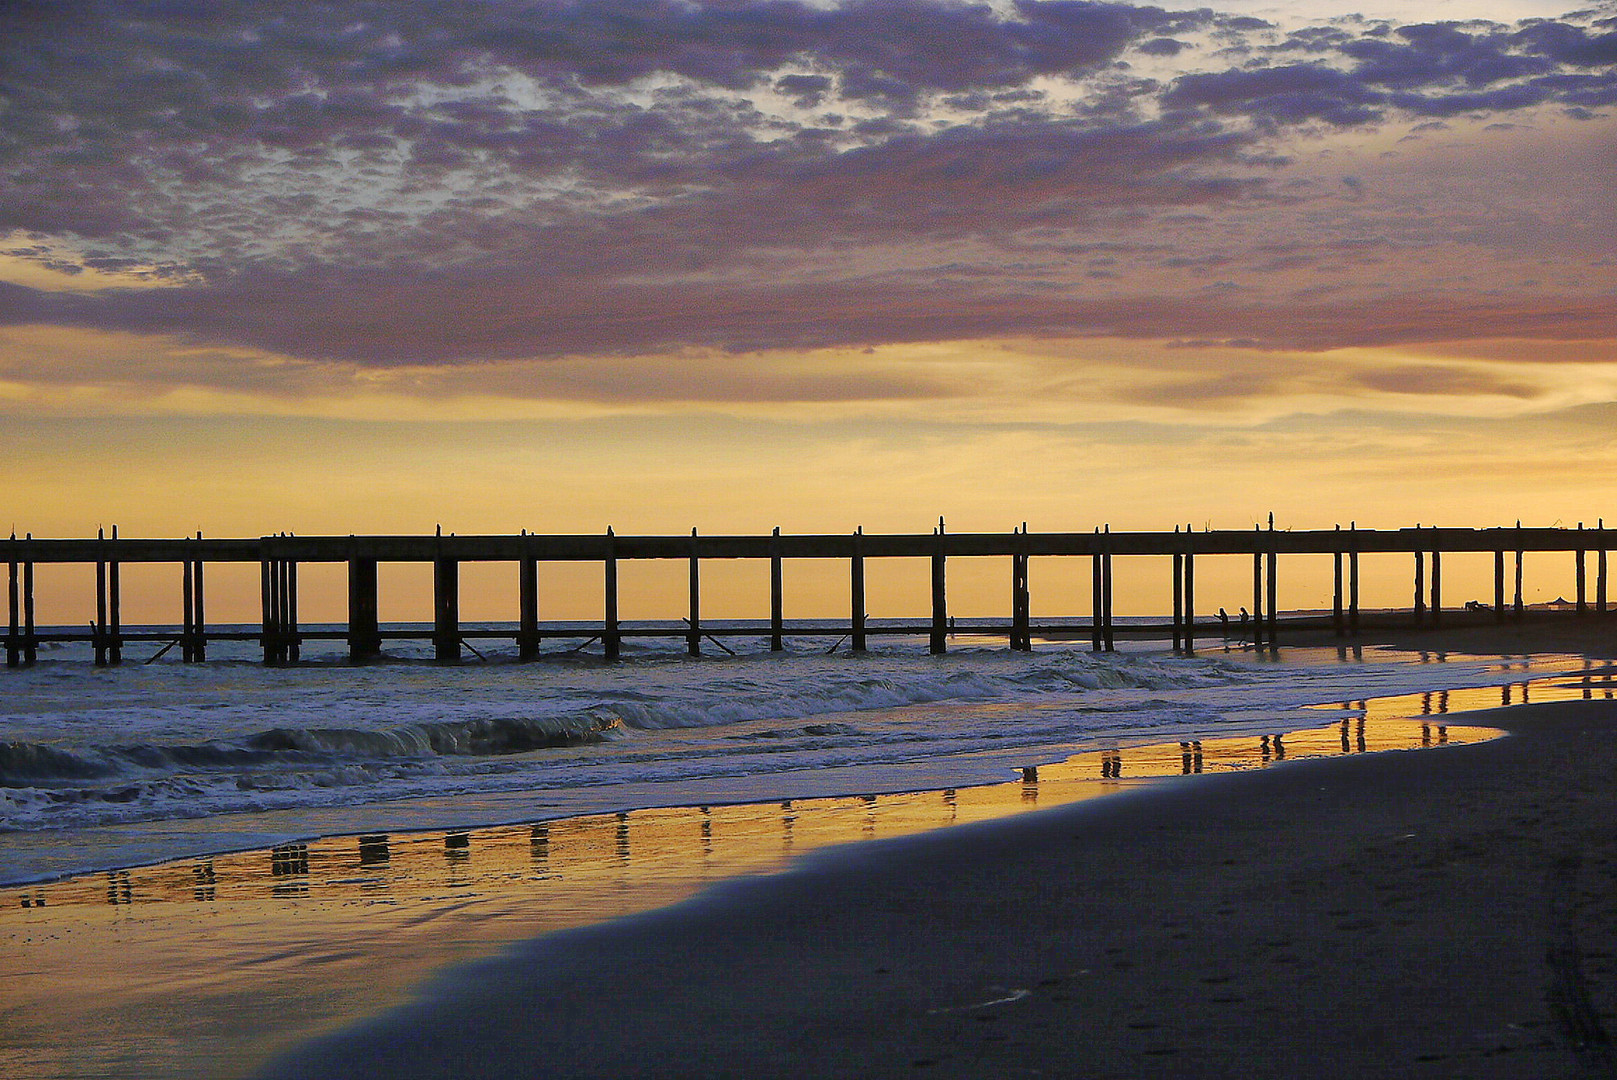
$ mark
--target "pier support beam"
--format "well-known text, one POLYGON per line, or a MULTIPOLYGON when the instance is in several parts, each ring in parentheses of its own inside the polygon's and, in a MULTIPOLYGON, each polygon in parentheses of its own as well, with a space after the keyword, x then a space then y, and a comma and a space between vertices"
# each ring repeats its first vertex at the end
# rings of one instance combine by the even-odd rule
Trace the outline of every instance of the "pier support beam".
POLYGON ((1505 554, 1503 550, 1495 550, 1494 555, 1494 614, 1496 623, 1503 623, 1505 619, 1505 554))
POLYGON ((353 557, 347 563, 348 585, 348 645, 350 661, 357 663, 380 656, 381 650, 378 604, 378 561, 373 558, 353 557))
POLYGON ((1092 651, 1101 651, 1103 647, 1103 623, 1102 608, 1104 593, 1102 581, 1102 556, 1098 553, 1092 554, 1091 627, 1092 651))
POLYGON ((526 549, 519 561, 519 622, 517 643, 519 660, 534 660, 539 655, 540 637, 538 626, 538 591, 537 560, 531 551, 532 545, 531 541, 525 544, 526 549))
POLYGON ((292 560, 271 555, 261 560, 262 645, 265 664, 273 665, 296 663, 300 657, 300 643, 298 637, 297 594, 297 563, 292 560))
POLYGON ((1442 626, 1442 609, 1441 586, 1442 581, 1441 558, 1441 551, 1434 549, 1431 553, 1431 590, 1430 613, 1431 624, 1434 628, 1442 626))
POLYGON ((1114 586, 1113 555, 1109 550, 1102 554, 1103 634, 1103 644, 1106 652, 1115 651, 1114 601, 1114 586))
POLYGON ((936 534, 937 540, 931 559, 931 579, 932 613, 929 651, 936 656, 946 652, 947 626, 946 573, 943 533, 944 525, 941 517, 936 534))
POLYGON ((1594 614, 1606 614, 1606 520, 1603 516, 1599 528, 1601 532, 1601 548, 1594 558, 1594 614))
POLYGON ((279 621, 277 579, 277 561, 266 558, 261 560, 261 642, 264 664, 269 665, 276 662, 277 644, 279 633, 279 621))
POLYGON ((696 551, 697 530, 693 528, 691 532, 691 548, 689 558, 689 604, 688 631, 686 639, 688 656, 695 657, 700 655, 701 626, 700 621, 700 602, 699 561, 696 551))
MULTIPOLYGON (((97 666, 106 666, 109 660, 107 639, 108 635, 108 562, 102 557, 96 564, 96 616, 94 628, 94 661, 97 666)), ((98 540, 105 540, 104 529, 98 529, 98 540)))
POLYGON ((1349 603, 1348 626, 1350 635, 1357 638, 1359 631, 1359 556, 1356 536, 1350 535, 1356 532, 1356 524, 1350 521, 1349 576, 1349 603))
POLYGON ((617 660, 621 651, 621 635, 619 631, 618 577, 615 535, 610 525, 607 530, 607 548, 603 563, 604 580, 603 648, 606 660, 617 660))
POLYGON ((1183 648, 1188 653, 1195 651, 1195 583, 1194 552, 1191 548, 1190 527, 1187 523, 1187 549, 1184 556, 1184 611, 1185 619, 1183 648))
POLYGON ((295 664, 300 661, 301 642, 299 633, 298 590, 298 564, 294 559, 282 560, 283 624, 282 658, 285 663, 295 664))
MULTIPOLYGON (((200 559, 187 554, 182 575, 183 617, 181 648, 182 661, 188 663, 206 661, 206 647, 205 592, 203 564, 200 559)), ((202 534, 198 531, 196 541, 202 540, 202 534)))
POLYGON ((1173 572, 1172 625, 1172 649, 1179 652, 1183 646, 1182 628, 1184 600, 1183 591, 1183 553, 1175 552, 1172 556, 1173 572))
POLYGON ((770 648, 772 652, 783 651, 783 570, 780 543, 780 530, 778 526, 773 529, 770 545, 771 579, 771 623, 770 648))
POLYGON ((441 662, 455 662, 461 660, 461 647, 459 609, 459 565, 457 561, 440 557, 434 560, 434 657, 441 662))
MULTIPOLYGON (((35 622, 34 585, 34 562, 28 561, 22 564, 23 593, 22 597, 23 617, 22 664, 31 668, 37 661, 37 649, 38 645, 35 622)), ((29 533, 27 539, 32 539, 29 533)))
POLYGON ((1263 648, 1266 636, 1264 605, 1265 594, 1263 576, 1263 556, 1261 551, 1255 551, 1253 557, 1253 571, 1252 646, 1257 649, 1263 648))
POLYGON ((1278 618, 1277 575, 1278 553, 1271 547, 1266 556, 1267 566, 1267 596, 1268 642, 1271 650, 1278 647, 1278 618))
MULTIPOLYGON (((1028 553, 1024 550, 1012 553, 1012 623, 1010 639, 1010 649, 1020 651, 1031 651, 1030 614, 1030 594, 1028 578, 1028 553)), ((1019 535, 1025 537, 1026 526, 1025 522, 1019 535)), ((1025 539, 1021 546, 1025 548, 1025 539)))
MULTIPOLYGON (((1584 548, 1580 547, 1575 552, 1576 613, 1580 616, 1587 615, 1586 588, 1586 554, 1584 548)), ((1578 528, 1579 533, 1583 532, 1583 524, 1579 521, 1578 528)))
POLYGON ((8 605, 9 619, 5 647, 7 668, 16 668, 21 664, 22 650, 20 632, 20 563, 13 559, 9 563, 8 588, 8 605))
POLYGON ((1524 552, 1520 548, 1515 552, 1514 575, 1514 588, 1513 611, 1516 620, 1520 621, 1524 615, 1523 584, 1523 564, 1524 552))
POLYGON ((1418 550, 1414 554, 1414 595, 1412 611, 1413 626, 1419 627, 1424 624, 1425 616, 1424 553, 1418 550))
POLYGON ((189 663, 196 661, 193 654, 194 632, 194 582, 193 577, 195 565, 191 559, 187 558, 182 562, 182 614, 181 653, 182 662, 189 663))
POLYGON ((1345 636, 1346 631, 1344 617, 1344 595, 1343 552, 1339 549, 1333 553, 1333 589, 1332 622, 1334 635, 1339 638, 1345 636))
POLYGON ((864 559, 862 549, 862 526, 855 529, 853 536, 853 550, 851 558, 851 646, 854 652, 864 652, 866 648, 866 607, 864 559))

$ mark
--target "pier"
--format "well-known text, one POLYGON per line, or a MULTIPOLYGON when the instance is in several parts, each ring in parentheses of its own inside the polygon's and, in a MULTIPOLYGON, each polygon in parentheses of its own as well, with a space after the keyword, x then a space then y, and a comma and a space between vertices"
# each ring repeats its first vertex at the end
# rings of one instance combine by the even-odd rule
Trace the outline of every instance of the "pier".
POLYGON ((1577 615, 1606 615, 1608 607, 1607 553, 1617 541, 1617 530, 1520 527, 1290 530, 1232 530, 1036 533, 1023 525, 1006 533, 951 533, 941 521, 929 534, 807 534, 639 536, 571 535, 270 536, 233 539, 120 537, 116 528, 84 539, 11 538, 0 543, 8 570, 8 622, 4 642, 7 667, 31 666, 42 642, 89 642, 98 665, 120 664, 125 644, 141 640, 179 648, 182 661, 205 661, 210 640, 254 640, 267 664, 297 664, 305 640, 345 638, 352 662, 379 658, 386 640, 430 639, 436 660, 458 662, 474 637, 514 637, 519 659, 542 655, 538 587, 541 563, 600 563, 603 585, 601 621, 588 632, 606 659, 618 658, 625 637, 678 637, 693 657, 725 636, 765 637, 777 652, 787 634, 845 638, 857 652, 876 634, 926 637, 933 653, 945 653, 952 634, 1003 636, 1014 650, 1031 650, 1034 638, 1087 636, 1094 651, 1114 650, 1119 633, 1168 637, 1176 650, 1193 651, 1200 638, 1226 632, 1223 622, 1196 607, 1196 560, 1222 556, 1252 559, 1251 621, 1239 628, 1256 648, 1274 648, 1285 631, 1327 629, 1346 639, 1361 634, 1360 556, 1404 553, 1412 558, 1412 603, 1403 624, 1443 626, 1442 561, 1445 554, 1493 554, 1493 621, 1522 620, 1525 554, 1560 553, 1573 557, 1577 615), (680 560, 689 563, 689 610, 679 627, 624 626, 619 617, 618 563, 624 560, 680 560), (702 621, 700 566, 706 560, 769 560, 771 589, 770 618, 720 628, 702 621), (850 606, 846 623, 788 628, 783 607, 784 564, 793 560, 838 560, 849 566, 850 606), (931 611, 926 621, 874 626, 865 612, 867 560, 929 559, 931 611), (151 563, 178 564, 183 614, 180 632, 124 630, 120 610, 120 566, 151 563), (1169 557, 1172 565, 1172 615, 1164 625, 1119 627, 1113 616, 1114 559, 1169 557), (460 625, 460 566, 477 562, 517 563, 516 631, 471 630, 460 625), (40 629, 35 620, 35 567, 44 563, 94 566, 95 614, 85 629, 40 629), (1007 559, 1010 621, 958 622, 948 615, 948 567, 951 559, 1007 559), (1031 616, 1030 563, 1050 559, 1088 559, 1091 576, 1087 611, 1075 603, 1071 618, 1087 616, 1087 628, 1037 626, 1031 616), (209 630, 206 617, 204 567, 222 563, 259 564, 262 618, 257 630, 209 630), (431 631, 382 626, 378 616, 378 566, 383 563, 431 564, 435 596, 431 631), (1327 555, 1333 559, 1333 601, 1328 617, 1280 620, 1278 586, 1282 556, 1327 555), (340 631, 305 630, 299 623, 299 567, 308 564, 347 564, 347 625, 340 631), (1593 597, 1588 596, 1589 555, 1594 555, 1593 597))

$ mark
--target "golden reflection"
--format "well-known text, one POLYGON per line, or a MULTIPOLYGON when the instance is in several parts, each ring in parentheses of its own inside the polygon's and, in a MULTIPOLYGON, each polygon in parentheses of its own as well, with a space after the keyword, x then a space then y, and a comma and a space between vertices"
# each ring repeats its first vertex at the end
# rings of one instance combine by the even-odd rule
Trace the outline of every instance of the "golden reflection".
POLYGON ((1085 751, 1058 762, 1031 762, 1005 783, 975 787, 725 806, 656 808, 508 826, 423 833, 340 836, 0 890, 0 977, 8 997, 8 1052, 18 1075, 94 1074, 100 1055, 139 1063, 142 1076, 238 1076, 288 1044, 402 1000, 411 987, 439 966, 487 954, 510 942, 673 903, 722 878, 778 871, 802 852, 868 838, 887 838, 1081 801, 1153 778, 1257 768, 1281 760, 1484 740, 1497 732, 1474 728, 1379 716, 1380 703, 1358 703, 1367 714, 1308 730, 1085 751), (184 1017, 185 1036, 153 1028, 155 1016, 184 1017))

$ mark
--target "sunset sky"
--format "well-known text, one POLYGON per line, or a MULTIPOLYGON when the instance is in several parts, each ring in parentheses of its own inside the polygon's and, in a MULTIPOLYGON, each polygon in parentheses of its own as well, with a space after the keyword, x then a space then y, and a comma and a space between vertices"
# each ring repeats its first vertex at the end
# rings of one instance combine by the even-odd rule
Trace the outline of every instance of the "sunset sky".
POLYGON ((23 3, 0 8, 0 397, 5 525, 37 535, 85 535, 112 521, 132 535, 496 531, 925 531, 943 514, 955 530, 1247 526, 1273 512, 1281 526, 1557 523, 1617 514, 1617 3, 1566 11, 1544 0, 1268 4, 1242 0, 1197 9, 1049 0, 961 4, 917 0, 268 3, 23 3))

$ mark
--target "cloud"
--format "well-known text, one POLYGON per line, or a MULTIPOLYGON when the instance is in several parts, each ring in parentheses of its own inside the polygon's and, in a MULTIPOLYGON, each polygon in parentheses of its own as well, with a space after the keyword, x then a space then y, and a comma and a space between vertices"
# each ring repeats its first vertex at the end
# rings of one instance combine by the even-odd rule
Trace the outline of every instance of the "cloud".
POLYGON ((1530 211, 1478 214, 1458 187, 1405 219, 1388 184, 1358 167, 1306 172, 1318 139, 1430 116, 1469 122, 1538 121, 1545 105, 1579 109, 1598 136, 1599 109, 1617 99, 1612 32, 1591 14, 1517 25, 1341 23, 1291 30, 1213 12, 1070 0, 1020 0, 1008 6, 910 0, 672 2, 610 0, 180 5, 109 1, 95 6, 8 5, 0 14, 0 69, 6 73, 7 121, 0 128, 0 227, 17 235, 9 256, 47 269, 52 288, 0 287, 0 320, 177 336, 189 342, 380 367, 575 356, 859 345, 1019 332, 1239 339, 1306 348, 1501 332, 1507 318, 1544 337, 1580 335, 1610 308, 1589 285, 1543 285, 1509 298, 1526 271, 1476 263, 1477 249, 1504 250, 1506 236, 1560 244, 1561 219, 1600 225, 1571 195, 1536 186, 1530 211), (173 287, 138 291, 106 287, 132 273, 173 287), (1276 235, 1294 236, 1298 251, 1259 250, 1276 235))

